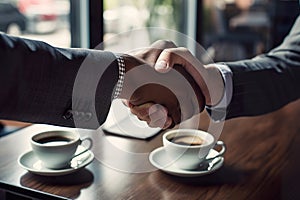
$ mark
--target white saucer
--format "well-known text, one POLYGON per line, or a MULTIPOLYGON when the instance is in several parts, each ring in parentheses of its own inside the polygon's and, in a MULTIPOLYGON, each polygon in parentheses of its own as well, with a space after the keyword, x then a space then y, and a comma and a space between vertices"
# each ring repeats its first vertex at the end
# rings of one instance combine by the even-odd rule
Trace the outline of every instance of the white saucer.
MULTIPOLYGON (((206 175, 211 173, 215 171, 220 168, 223 164, 224 162, 224 158, 220 156, 220 161, 213 166, 212 169, 208 170, 186 170, 178 168, 174 163, 166 154, 164 147, 159 147, 150 153, 149 158, 150 161, 152 165, 166 173, 177 176, 184 177, 194 177, 206 175)), ((207 157, 208 158, 210 158, 215 156, 219 153, 215 150, 211 149, 207 157)))
MULTIPOLYGON (((18 160, 19 165, 23 168, 27 170, 32 173, 45 176, 57 176, 64 175, 76 172, 77 171, 86 166, 92 162, 94 158, 94 156, 93 152, 89 151, 86 152, 72 159, 69 166, 65 168, 61 169, 52 169, 46 168, 43 164, 36 156, 32 150, 21 155, 18 160)), ((77 151, 81 151, 85 148, 84 147, 80 145, 77 150, 77 151)))

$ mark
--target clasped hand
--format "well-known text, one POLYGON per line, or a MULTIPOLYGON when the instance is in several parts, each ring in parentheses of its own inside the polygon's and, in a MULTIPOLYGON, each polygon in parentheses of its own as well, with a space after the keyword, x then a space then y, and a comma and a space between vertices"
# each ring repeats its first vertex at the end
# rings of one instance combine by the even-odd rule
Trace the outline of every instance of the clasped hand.
POLYGON ((210 103, 209 87, 204 83, 208 76, 207 70, 186 48, 177 48, 172 42, 166 41, 157 41, 148 48, 140 49, 123 56, 126 64, 126 70, 123 88, 119 98, 126 99, 125 102, 130 109, 132 113, 136 115, 139 119, 147 122, 150 127, 160 127, 164 129, 169 128, 187 119, 200 112, 204 109, 205 104, 210 103))

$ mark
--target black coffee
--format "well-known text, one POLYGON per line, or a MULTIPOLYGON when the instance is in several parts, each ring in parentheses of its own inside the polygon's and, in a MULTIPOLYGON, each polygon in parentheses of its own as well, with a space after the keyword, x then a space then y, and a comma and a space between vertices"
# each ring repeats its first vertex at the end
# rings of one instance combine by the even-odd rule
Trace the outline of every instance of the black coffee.
POLYGON ((182 145, 195 146, 204 144, 205 141, 200 137, 198 136, 176 136, 174 137, 173 137, 169 139, 168 140, 174 143, 182 145))
POLYGON ((58 145, 65 144, 73 140, 71 139, 66 137, 56 136, 50 136, 52 137, 48 137, 42 138, 36 141, 37 142, 41 144, 52 145, 58 145))

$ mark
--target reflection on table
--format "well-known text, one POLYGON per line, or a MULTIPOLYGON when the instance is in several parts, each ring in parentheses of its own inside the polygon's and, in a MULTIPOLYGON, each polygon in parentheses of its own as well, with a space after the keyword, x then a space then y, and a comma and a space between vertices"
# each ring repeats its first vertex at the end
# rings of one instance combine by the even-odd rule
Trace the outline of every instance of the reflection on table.
MULTIPOLYGON (((34 132, 46 129, 44 125, 33 125, 7 136, 0 138, 0 186, 4 189, 19 195, 35 197, 37 199, 47 199, 46 194, 57 195, 56 198, 89 199, 207 199, 300 199, 299 183, 300 173, 300 144, 300 124, 298 120, 300 116, 300 102, 296 101, 273 113, 257 117, 247 117, 230 120, 226 122, 220 138, 228 145, 224 165, 214 173, 204 176, 186 178, 169 175, 153 167, 146 158, 150 152, 162 145, 161 134, 145 140, 122 137, 106 133, 100 130, 95 131, 85 130, 79 131, 82 136, 88 135, 93 138, 95 144, 92 149, 96 159, 84 169, 72 174, 50 178, 32 174, 21 168, 17 163, 18 157, 23 153, 31 150, 29 139, 34 132), (140 154, 140 162, 135 162, 134 154, 140 154), (123 152, 130 152, 121 154, 117 153, 118 149, 123 152), (148 171, 142 170, 146 167, 150 167, 148 171), (46 193, 42 197, 40 192, 46 193)), ((209 119, 205 113, 201 116, 200 129, 207 130, 209 119)), ((9 193, 0 193, 0 198, 9 193)))

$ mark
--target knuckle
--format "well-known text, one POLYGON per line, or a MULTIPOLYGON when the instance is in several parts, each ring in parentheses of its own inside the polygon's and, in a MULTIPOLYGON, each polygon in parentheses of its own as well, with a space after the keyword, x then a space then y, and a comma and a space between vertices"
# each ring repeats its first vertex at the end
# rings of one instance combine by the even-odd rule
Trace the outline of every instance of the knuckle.
POLYGON ((173 48, 177 46, 170 40, 165 40, 165 47, 169 48, 173 48))
POLYGON ((162 53, 164 56, 165 57, 172 57, 174 54, 174 50, 172 49, 164 49, 162 53))
POLYGON ((185 47, 179 47, 178 50, 183 53, 186 54, 186 53, 190 53, 190 51, 185 47))
POLYGON ((131 113, 138 116, 139 114, 137 110, 133 108, 131 108, 130 111, 131 113))
POLYGON ((152 128, 156 128, 157 127, 155 123, 152 121, 147 121, 148 126, 152 128))
POLYGON ((162 46, 169 47, 175 47, 173 46, 177 47, 176 46, 173 42, 174 41, 168 40, 159 40, 155 43, 158 43, 162 45, 162 46))

